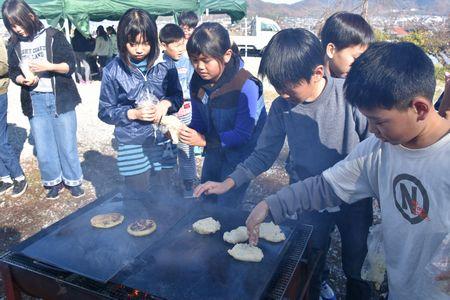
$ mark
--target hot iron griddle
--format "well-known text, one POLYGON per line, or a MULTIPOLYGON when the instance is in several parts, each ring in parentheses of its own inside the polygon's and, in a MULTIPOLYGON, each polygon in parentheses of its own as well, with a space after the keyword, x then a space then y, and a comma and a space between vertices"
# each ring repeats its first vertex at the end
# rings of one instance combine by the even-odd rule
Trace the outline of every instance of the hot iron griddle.
POLYGON ((124 267, 132 262, 139 254, 164 236, 168 230, 186 214, 193 203, 187 202, 180 198, 169 197, 165 199, 142 199, 124 198, 117 195, 97 205, 92 207, 63 225, 57 223, 48 228, 47 234, 20 250, 24 255, 64 270, 76 273, 101 282, 107 282, 124 267), (157 230, 149 236, 143 237, 135 237, 127 234, 127 225, 140 218, 152 218, 157 224, 157 230), (123 214, 125 218, 122 224, 108 229, 99 229, 91 226, 90 220, 94 215, 115 212, 123 214))
POLYGON ((129 267, 129 272, 121 272, 113 281, 121 282, 125 285, 156 296, 167 299, 258 299, 262 296, 270 282, 289 243, 293 231, 290 227, 282 226, 281 227, 287 238, 283 243, 271 243, 261 239, 258 245, 264 253, 264 259, 259 263, 237 261, 226 252, 234 246, 223 241, 223 233, 245 224, 248 213, 233 209, 199 203, 158 242, 152 245, 136 259, 133 265, 129 267), (200 235, 192 230, 192 225, 195 221, 208 217, 212 217, 221 223, 221 230, 211 235, 200 235))
POLYGON ((222 234, 244 224, 249 213, 238 210, 186 199, 165 193, 165 196, 155 194, 144 200, 126 198, 119 194, 98 199, 31 237, 17 246, 13 251, 62 270, 69 271, 102 282, 117 283, 164 299, 259 299, 268 287, 292 238, 293 229, 288 226, 280 226, 287 238, 283 243, 272 243, 262 240, 258 245, 265 255, 261 263, 235 261, 226 251, 234 246, 223 241, 222 234), (108 212, 119 212, 125 215, 125 221, 119 226, 105 230, 93 228, 90 224, 90 219, 95 215, 108 212), (148 237, 133 237, 128 234, 126 228, 129 223, 141 217, 153 218, 157 224, 157 230, 148 237), (192 223, 205 217, 212 217, 221 222, 221 230, 212 235, 199 235, 192 230, 192 223))

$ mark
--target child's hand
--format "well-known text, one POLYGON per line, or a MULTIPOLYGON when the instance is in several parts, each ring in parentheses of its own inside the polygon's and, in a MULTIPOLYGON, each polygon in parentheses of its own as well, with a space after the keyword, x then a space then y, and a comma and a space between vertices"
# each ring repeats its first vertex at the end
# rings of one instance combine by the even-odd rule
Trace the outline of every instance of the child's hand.
POLYGON ((196 131, 196 130, 190 128, 186 126, 184 126, 180 129, 179 133, 179 137, 181 142, 188 145, 194 146, 198 146, 202 147, 206 146, 206 141, 204 136, 196 131))
POLYGON ((31 72, 35 73, 50 71, 54 71, 53 70, 54 65, 53 64, 46 60, 41 59, 39 60, 34 60, 29 62, 29 67, 31 72))
POLYGON ((155 113, 155 109, 154 105, 153 107, 145 106, 147 107, 141 107, 133 109, 131 109, 127 111, 127 115, 128 119, 133 120, 138 120, 152 122, 154 119, 155 113))
POLYGON ((231 178, 227 178, 225 181, 221 182, 217 182, 209 181, 204 183, 197 186, 193 193, 194 197, 199 197, 203 194, 207 195, 214 194, 219 194, 217 195, 223 194, 230 190, 235 184, 233 180, 231 178))
POLYGON ((259 228, 260 224, 264 221, 269 211, 269 208, 267 202, 263 200, 255 206, 255 207, 251 212, 246 221, 246 224, 249 237, 249 244, 255 246, 257 245, 259 236, 259 228))
POLYGON ((34 76, 32 80, 27 79, 22 75, 20 75, 16 77, 16 82, 21 85, 28 86, 34 86, 38 84, 39 78, 38 76, 34 76))
POLYGON ((162 118, 162 117, 166 115, 168 110, 171 106, 172 105, 170 101, 166 100, 161 100, 155 107, 155 109, 152 122, 153 121, 155 123, 159 123, 162 118))

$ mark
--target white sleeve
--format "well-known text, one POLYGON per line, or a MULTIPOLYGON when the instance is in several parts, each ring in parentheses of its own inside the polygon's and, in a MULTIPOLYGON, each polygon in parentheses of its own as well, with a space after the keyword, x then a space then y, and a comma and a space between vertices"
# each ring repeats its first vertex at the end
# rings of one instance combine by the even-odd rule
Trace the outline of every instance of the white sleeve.
POLYGON ((347 158, 337 163, 337 164, 323 172, 323 176, 328 183, 332 188, 335 194, 345 202, 349 203, 353 203, 361 199, 369 197, 379 197, 378 176, 379 162, 382 150, 381 147, 382 142, 373 136, 362 142, 349 154, 347 158))

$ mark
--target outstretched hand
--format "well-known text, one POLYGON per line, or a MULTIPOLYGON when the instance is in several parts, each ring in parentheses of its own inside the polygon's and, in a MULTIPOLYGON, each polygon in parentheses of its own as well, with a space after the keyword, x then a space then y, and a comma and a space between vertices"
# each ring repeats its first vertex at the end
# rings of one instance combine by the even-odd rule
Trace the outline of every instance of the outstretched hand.
POLYGON ((225 181, 221 182, 217 182, 209 181, 199 185, 194 191, 194 197, 199 197, 203 194, 208 195, 212 194, 216 194, 218 195, 223 194, 230 190, 234 185, 234 181, 230 178, 227 178, 225 181))
POLYGON ((266 201, 263 200, 255 206, 255 207, 251 212, 246 221, 246 224, 249 237, 249 244, 255 246, 257 245, 259 236, 259 228, 260 224, 264 221, 267 216, 269 211, 269 207, 266 201))

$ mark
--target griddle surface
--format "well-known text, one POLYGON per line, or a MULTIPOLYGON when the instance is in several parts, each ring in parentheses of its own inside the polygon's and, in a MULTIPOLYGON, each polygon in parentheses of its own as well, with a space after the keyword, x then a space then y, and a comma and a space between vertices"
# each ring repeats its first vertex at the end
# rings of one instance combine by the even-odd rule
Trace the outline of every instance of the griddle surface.
POLYGON ((122 283, 127 286, 167 299, 259 299, 263 294, 278 266, 283 254, 289 243, 293 231, 290 227, 282 226, 281 227, 287 238, 283 243, 271 243, 261 239, 258 245, 264 253, 264 259, 259 263, 243 262, 233 259, 226 251, 234 246, 223 241, 223 233, 245 224, 248 213, 232 209, 199 203, 167 233, 165 237, 150 247, 146 249, 126 271, 120 273, 112 280, 122 283), (221 223, 221 230, 212 235, 200 235, 192 230, 192 225, 195 221, 208 217, 212 217, 221 223))
POLYGON ((168 230, 186 214, 192 206, 193 202, 186 201, 180 197, 168 197, 164 199, 133 199, 114 196, 98 205, 93 205, 87 210, 63 225, 57 223, 48 228, 45 235, 41 233, 37 239, 20 251, 24 255, 64 270, 76 273, 101 282, 105 282, 109 280, 125 266, 130 264, 139 254, 165 236, 168 230), (135 237, 127 234, 127 225, 140 218, 149 218, 155 220, 157 224, 157 229, 153 234, 143 237, 135 237), (115 212, 123 214, 125 218, 122 224, 108 229, 99 229, 91 226, 90 220, 94 215, 115 212))

